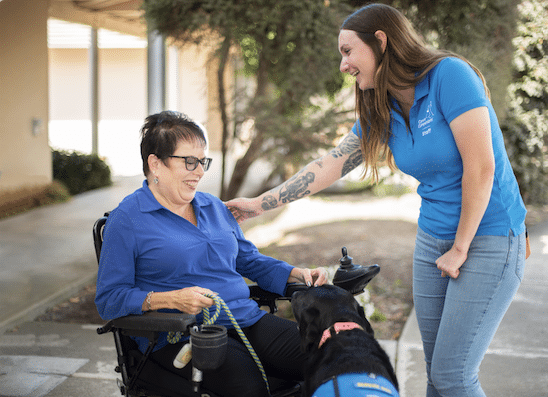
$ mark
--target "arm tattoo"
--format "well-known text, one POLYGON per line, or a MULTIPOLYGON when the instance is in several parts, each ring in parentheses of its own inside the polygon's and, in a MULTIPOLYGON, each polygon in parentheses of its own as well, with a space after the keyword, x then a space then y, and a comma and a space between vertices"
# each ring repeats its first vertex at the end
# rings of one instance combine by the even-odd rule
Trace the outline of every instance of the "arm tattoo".
POLYGON ((349 134, 339 145, 330 152, 334 158, 339 158, 349 154, 348 158, 343 165, 341 174, 341 178, 345 176, 363 162, 363 158, 361 150, 361 145, 359 140, 357 136, 353 134, 349 134))
POLYGON ((272 195, 268 195, 263 198, 263 200, 261 206, 265 211, 276 208, 278 206, 278 202, 274 196, 272 195))
POLYGON ((345 162, 343 166, 341 174, 341 178, 348 174, 350 172, 358 166, 363 162, 363 157, 361 151, 362 150, 359 150, 350 155, 348 159, 345 162))
POLYGON ((236 220, 239 223, 249 218, 256 217, 254 216, 260 215, 255 211, 248 211, 238 207, 236 207, 228 206, 229 209, 236 220))
POLYGON ((288 180, 281 188, 279 198, 282 203, 288 203, 300 199, 311 193, 308 187, 310 183, 314 182, 315 178, 315 174, 312 172, 307 172, 304 175, 304 171, 300 171, 300 172, 288 180))
POLYGON ((351 133, 335 148, 330 151, 331 155, 335 158, 338 158, 345 155, 350 154, 354 154, 356 151, 361 150, 361 145, 359 140, 355 134, 351 133))

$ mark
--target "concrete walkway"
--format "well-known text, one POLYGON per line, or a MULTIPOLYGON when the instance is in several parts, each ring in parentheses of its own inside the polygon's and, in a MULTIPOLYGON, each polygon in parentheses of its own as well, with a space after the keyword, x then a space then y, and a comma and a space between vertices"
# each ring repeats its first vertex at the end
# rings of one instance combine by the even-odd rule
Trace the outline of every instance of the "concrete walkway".
MULTIPOLYGON (((69 296, 95 279, 97 267, 92 241, 91 226, 102 213, 115 207, 121 199, 142 185, 142 177, 116 179, 115 186, 78 195, 70 202, 42 208, 0 221, 0 374, 0 396, 40 397, 45 396, 120 396, 115 381, 115 352, 111 337, 96 335, 94 325, 32 322, 33 317, 69 296)), ((548 223, 530 228, 533 255, 527 260, 525 279, 493 342, 482 367, 480 378, 488 396, 507 397, 525 396, 532 397, 548 396, 548 223)), ((415 194, 365 203, 330 203, 322 200, 306 199, 293 203, 272 222, 256 225, 246 232, 246 236, 260 246, 277 239, 287 230, 342 219, 401 219, 415 222, 417 218, 419 201, 415 194)), ((425 379, 423 359, 415 318, 411 316, 399 342, 381 341, 391 357, 397 364, 402 396, 425 396, 425 379)), ((215 193, 215 184, 206 180, 202 184, 203 190, 215 193)))

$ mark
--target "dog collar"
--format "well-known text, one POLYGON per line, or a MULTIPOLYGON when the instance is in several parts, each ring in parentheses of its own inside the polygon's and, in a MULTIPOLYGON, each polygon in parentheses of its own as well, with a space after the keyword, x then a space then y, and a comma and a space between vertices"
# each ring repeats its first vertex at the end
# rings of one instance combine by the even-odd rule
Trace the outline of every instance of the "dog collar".
POLYGON ((354 322, 337 322, 323 332, 322 337, 319 343, 318 348, 320 348, 332 335, 332 330, 337 334, 342 331, 345 331, 354 329, 358 329, 363 330, 363 328, 358 324, 354 322))

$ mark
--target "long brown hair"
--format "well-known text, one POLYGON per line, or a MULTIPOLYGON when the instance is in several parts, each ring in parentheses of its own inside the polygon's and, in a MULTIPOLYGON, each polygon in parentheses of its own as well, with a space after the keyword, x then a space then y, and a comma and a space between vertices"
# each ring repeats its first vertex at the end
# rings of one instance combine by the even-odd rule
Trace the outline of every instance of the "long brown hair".
POLYGON ((448 51, 427 47, 405 16, 393 7, 382 4, 371 4, 361 8, 352 14, 343 22, 341 29, 355 31, 360 39, 372 49, 378 66, 374 80, 374 88, 362 91, 356 82, 356 110, 358 114, 362 131, 362 153, 366 171, 371 170, 373 180, 378 182, 378 161, 384 159, 392 170, 396 168, 392 154, 389 149, 391 110, 399 113, 403 116, 409 130, 409 116, 401 111, 404 107, 395 95, 398 90, 414 87, 434 67, 445 57, 457 57, 467 62, 482 80, 488 97, 489 93, 484 77, 479 70, 463 57, 448 51), (386 34, 387 44, 383 54, 380 40, 373 34, 380 30, 386 34), (392 99, 398 103, 399 109, 393 106, 392 99))

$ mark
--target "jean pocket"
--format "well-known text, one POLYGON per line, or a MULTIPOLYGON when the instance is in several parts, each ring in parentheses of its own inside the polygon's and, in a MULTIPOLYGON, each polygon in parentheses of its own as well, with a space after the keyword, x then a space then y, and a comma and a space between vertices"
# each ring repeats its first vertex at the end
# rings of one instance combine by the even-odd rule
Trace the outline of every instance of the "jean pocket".
POLYGON ((520 281, 520 282, 523 280, 525 264, 525 254, 526 248, 525 233, 521 234, 523 235, 518 236, 518 249, 516 261, 517 261, 516 265, 515 270, 516 275, 520 281))

